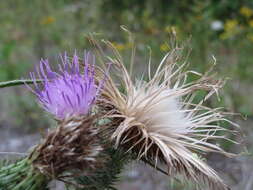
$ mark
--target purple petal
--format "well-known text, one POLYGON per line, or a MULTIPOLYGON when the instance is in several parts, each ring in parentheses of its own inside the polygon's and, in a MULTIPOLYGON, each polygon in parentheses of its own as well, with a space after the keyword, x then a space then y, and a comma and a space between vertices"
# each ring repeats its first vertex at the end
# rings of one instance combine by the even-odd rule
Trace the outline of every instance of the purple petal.
MULTIPOLYGON (((51 70, 50 66, 47 60, 41 60, 40 62, 38 75, 45 80, 42 84, 42 88, 40 89, 36 82, 34 82, 35 88, 34 90, 30 89, 37 96, 40 103, 45 110, 53 114, 56 118, 61 119, 73 115, 86 115, 89 111, 101 88, 101 83, 98 88, 95 82, 95 58, 96 57, 92 56, 92 64, 90 64, 90 56, 91 56, 89 52, 84 54, 84 71, 83 75, 80 71, 79 60, 76 51, 71 62, 68 61, 66 52, 60 56, 61 62, 58 67, 60 71, 58 73, 51 70)), ((35 77, 34 73, 30 74, 31 79, 35 81, 35 77)))

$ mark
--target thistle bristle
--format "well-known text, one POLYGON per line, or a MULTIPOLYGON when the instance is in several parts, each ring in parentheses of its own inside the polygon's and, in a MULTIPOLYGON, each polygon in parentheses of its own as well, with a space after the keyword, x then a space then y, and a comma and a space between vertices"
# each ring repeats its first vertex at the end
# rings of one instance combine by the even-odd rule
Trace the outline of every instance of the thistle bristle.
MULTIPOLYGON (((214 109, 203 106, 203 103, 214 94, 218 94, 218 90, 223 86, 224 80, 216 80, 209 72, 202 74, 192 71, 185 71, 187 63, 179 64, 181 48, 177 48, 165 55, 157 69, 152 77, 150 76, 148 81, 140 81, 136 83, 132 82, 130 75, 125 67, 122 59, 118 53, 115 53, 116 58, 110 58, 113 67, 120 73, 123 80, 124 94, 118 87, 118 80, 113 77, 109 77, 105 84, 101 94, 103 98, 99 104, 102 109, 109 114, 106 116, 111 119, 114 127, 111 137, 116 147, 122 147, 127 151, 135 153, 138 159, 147 159, 152 161, 156 167, 158 161, 165 163, 168 169, 168 175, 183 174, 188 178, 198 183, 202 182, 209 185, 213 189, 224 190, 228 188, 214 170, 198 158, 194 157, 194 153, 218 152, 230 156, 231 154, 224 151, 217 145, 211 143, 209 139, 221 139, 230 140, 216 134, 217 131, 230 131, 217 124, 221 121, 228 121, 219 109, 214 109), (207 91, 206 96, 197 103, 193 103, 194 98, 199 91, 207 91), (192 82, 187 82, 187 78, 190 73, 199 76, 199 79, 192 82)), ((108 42, 107 42, 114 52, 118 51, 108 42)), ((95 77, 99 78, 100 74, 95 77)))

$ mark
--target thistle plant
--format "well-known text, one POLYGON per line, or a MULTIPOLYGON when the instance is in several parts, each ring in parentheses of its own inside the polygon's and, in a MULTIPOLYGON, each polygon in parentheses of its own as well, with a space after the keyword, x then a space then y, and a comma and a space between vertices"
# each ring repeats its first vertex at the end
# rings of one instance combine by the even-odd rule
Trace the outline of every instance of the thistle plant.
MULTIPOLYGON (((33 165, 40 170, 43 174, 51 176, 58 179, 62 178, 65 171, 72 172, 88 171, 96 167, 99 159, 95 159, 103 149, 99 142, 98 135, 98 131, 96 127, 96 122, 97 118, 96 114, 91 112, 91 109, 95 101, 101 87, 101 85, 95 84, 94 75, 94 64, 88 64, 90 61, 90 55, 88 52, 84 57, 84 69, 82 75, 80 71, 79 58, 75 53, 72 63, 70 63, 66 54, 62 59, 63 64, 59 66, 60 73, 56 73, 52 71, 47 61, 42 60, 40 66, 40 73, 44 81, 43 88, 41 91, 35 81, 35 88, 34 92, 43 108, 54 115, 57 120, 58 118, 58 127, 50 132, 41 145, 37 147, 34 154, 37 154, 33 165)), ((34 78, 33 74, 30 75, 34 78)))
MULTIPOLYGON (((61 58, 57 73, 51 69, 48 60, 41 60, 37 73, 30 73, 33 87, 26 84, 37 98, 39 104, 44 110, 53 115, 57 122, 57 126, 49 129, 47 134, 28 156, 17 162, 0 168, 0 189, 9 190, 33 189, 40 190, 47 189, 47 184, 53 179, 64 181, 68 189, 88 190, 115 189, 113 185, 118 179, 118 175, 126 164, 132 161, 142 161, 146 163, 169 176, 182 175, 199 185, 205 184, 214 190, 225 190, 230 189, 212 168, 201 158, 206 152, 215 152, 230 156, 234 155, 225 151, 214 142, 219 139, 233 141, 218 133, 231 131, 221 126, 220 122, 227 122, 232 125, 237 125, 226 118, 226 114, 219 108, 210 108, 204 103, 223 86, 224 81, 217 79, 209 72, 202 74, 187 70, 187 61, 180 64, 182 48, 177 46, 171 51, 165 55, 155 71, 151 71, 151 58, 148 64, 148 79, 133 80, 131 75, 135 53, 135 49, 133 47, 132 61, 129 72, 126 68, 124 60, 112 43, 105 41, 106 45, 114 51, 114 57, 105 56, 109 59, 113 73, 95 65, 95 56, 89 53, 85 53, 82 62, 75 52, 72 61, 65 53, 61 58), (195 98, 199 91, 205 91, 206 95, 196 102, 195 98), (198 76, 196 80, 189 82, 187 77, 191 74, 198 76)), ((2 85, 7 86, 11 84, 5 83, 2 85)))
POLYGON ((64 181, 68 178, 81 172, 85 175, 98 166, 103 162, 97 157, 103 148, 99 141, 98 133, 96 121, 98 116, 92 109, 100 89, 102 83, 96 84, 94 74, 94 64, 90 64, 90 59, 92 55, 85 53, 83 61, 84 68, 81 72, 78 56, 75 54, 71 63, 65 54, 62 58, 62 63, 59 67, 59 72, 53 72, 47 60, 41 60, 38 73, 39 78, 44 81, 40 84, 36 83, 35 74, 31 72, 31 77, 34 82, 34 88, 28 87, 37 97, 40 105, 48 112, 54 116, 58 123, 57 127, 49 131, 47 135, 42 141, 31 153, 28 157, 12 165, 1 168, 0 172, 2 188, 7 189, 29 189, 33 187, 35 189, 46 189, 46 184, 52 179, 56 179, 64 181))

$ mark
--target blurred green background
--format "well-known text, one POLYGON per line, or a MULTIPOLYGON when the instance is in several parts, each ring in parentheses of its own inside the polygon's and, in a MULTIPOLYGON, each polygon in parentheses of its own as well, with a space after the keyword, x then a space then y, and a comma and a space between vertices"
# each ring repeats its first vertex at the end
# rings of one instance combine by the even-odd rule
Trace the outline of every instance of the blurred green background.
MULTIPOLYGON (((34 70, 35 65, 39 62, 40 58, 49 58, 52 62, 56 62, 58 54, 66 51, 71 53, 77 50, 81 52, 90 45, 84 36, 90 32, 95 32, 112 41, 119 51, 123 53, 131 50, 127 35, 122 32, 119 26, 124 25, 137 37, 137 63, 141 65, 147 64, 149 53, 148 47, 152 48, 152 55, 153 63, 158 63, 166 52, 171 49, 169 43, 169 35, 172 30, 176 31, 179 42, 186 42, 190 37, 191 54, 189 59, 192 69, 199 71, 205 71, 213 62, 212 56, 216 56, 217 64, 216 70, 220 77, 230 78, 221 94, 220 106, 224 106, 230 111, 241 113, 248 117, 247 121, 240 121, 247 136, 245 143, 249 151, 253 153, 252 141, 250 137, 253 132, 252 128, 253 118, 253 25, 253 0, 247 0, 129 0, 9 0, 0 0, 0 81, 27 78, 29 72, 34 70)), ((31 133, 48 126, 51 122, 48 116, 39 109, 33 96, 23 87, 16 88, 0 90, 0 128, 6 126, 31 133)))

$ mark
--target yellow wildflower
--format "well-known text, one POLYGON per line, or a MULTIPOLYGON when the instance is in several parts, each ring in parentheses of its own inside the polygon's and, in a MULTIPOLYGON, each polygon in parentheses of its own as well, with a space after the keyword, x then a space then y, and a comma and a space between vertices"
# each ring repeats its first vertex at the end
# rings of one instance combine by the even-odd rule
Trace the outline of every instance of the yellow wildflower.
POLYGON ((121 51, 125 49, 125 45, 121 43, 118 43, 114 42, 112 43, 115 48, 119 51, 121 51))
POLYGON ((253 14, 253 10, 251 8, 244 6, 240 8, 240 14, 246 17, 251 17, 253 14))
POLYGON ((165 52, 169 51, 170 47, 169 47, 168 43, 164 43, 160 45, 160 50, 165 52))
POLYGON ((167 33, 171 33, 171 32, 175 33, 179 33, 179 28, 177 26, 173 25, 169 26, 169 25, 165 27, 164 31, 167 33))
POLYGON ((251 28, 253 28, 253 19, 249 20, 249 23, 248 23, 251 28))
POLYGON ((240 23, 235 19, 229 19, 231 20, 227 20, 224 25, 224 31, 219 37, 223 40, 231 38, 239 34, 242 29, 243 31, 243 26, 238 24, 240 23))
POLYGON ((51 16, 47 16, 49 17, 46 17, 41 20, 41 24, 43 25, 47 25, 52 23, 55 22, 55 18, 51 16))
POLYGON ((219 35, 219 37, 220 39, 225 40, 229 38, 231 36, 227 33, 225 32, 219 35))
POLYGON ((224 25, 225 31, 227 31, 234 30, 238 25, 238 21, 234 19, 229 19, 231 20, 227 20, 225 23, 225 27, 224 25))
POLYGON ((171 31, 171 26, 166 26, 164 30, 166 33, 170 33, 171 31))
POLYGON ((242 26, 240 26, 238 21, 235 19, 229 19, 228 21, 227 19, 224 25, 224 31, 219 37, 223 40, 233 37, 239 33, 240 31, 241 28, 242 30, 242 26))
POLYGON ((128 42, 125 46, 127 48, 132 48, 133 47, 133 43, 132 42, 128 42))

